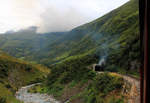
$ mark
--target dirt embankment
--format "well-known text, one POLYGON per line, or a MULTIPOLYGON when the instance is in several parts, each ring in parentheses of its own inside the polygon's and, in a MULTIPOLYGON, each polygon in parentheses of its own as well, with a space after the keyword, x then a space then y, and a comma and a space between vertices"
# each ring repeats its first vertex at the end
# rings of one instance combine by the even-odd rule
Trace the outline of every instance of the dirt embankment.
POLYGON ((116 73, 110 73, 113 75, 117 75, 122 77, 125 81, 124 90, 123 88, 123 93, 128 99, 128 103, 140 103, 140 80, 137 79, 130 76, 128 76, 116 73), (127 85, 130 85, 130 88, 128 88, 129 86, 127 85))

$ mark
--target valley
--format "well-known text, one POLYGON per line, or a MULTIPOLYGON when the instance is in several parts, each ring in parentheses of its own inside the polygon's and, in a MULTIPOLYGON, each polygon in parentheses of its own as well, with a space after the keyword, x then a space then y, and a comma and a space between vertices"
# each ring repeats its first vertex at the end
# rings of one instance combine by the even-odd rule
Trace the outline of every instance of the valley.
POLYGON ((138 4, 139 0, 130 0, 123 5, 100 17, 95 20, 72 29, 73 30, 62 32, 55 32, 41 33, 37 32, 38 27, 31 27, 17 31, 12 32, 8 32, 0 34, 0 103, 139 103, 140 89, 140 84, 139 79, 140 75, 139 71, 141 58, 140 49, 139 17, 138 4))

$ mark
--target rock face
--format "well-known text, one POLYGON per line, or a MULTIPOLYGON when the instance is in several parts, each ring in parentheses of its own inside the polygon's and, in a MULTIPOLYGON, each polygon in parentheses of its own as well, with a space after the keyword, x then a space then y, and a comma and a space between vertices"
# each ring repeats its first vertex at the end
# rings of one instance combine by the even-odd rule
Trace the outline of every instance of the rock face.
POLYGON ((127 82, 130 84, 130 90, 126 93, 128 98, 128 103, 140 103, 140 81, 139 81, 135 79, 130 77, 125 76, 123 77, 126 81, 127 82))
POLYGON ((60 102, 55 100, 52 96, 46 94, 34 93, 28 93, 28 89, 36 85, 37 84, 33 84, 33 85, 26 86, 21 88, 21 89, 18 90, 18 92, 16 92, 16 98, 19 99, 19 100, 24 102, 25 103, 60 103, 60 102))
POLYGON ((128 99, 128 103, 140 103, 140 81, 132 77, 128 76, 115 73, 110 73, 113 74, 123 77, 123 78, 125 82, 124 89, 123 88, 123 93, 128 99))
MULTIPOLYGON (((120 74, 113 72, 108 72, 112 75, 114 75, 122 77, 124 79, 124 83, 122 93, 127 99, 127 102, 125 103, 140 103, 140 80, 137 79, 133 77, 125 75, 120 74)), ((96 72, 99 74, 103 73, 105 72, 96 72)))

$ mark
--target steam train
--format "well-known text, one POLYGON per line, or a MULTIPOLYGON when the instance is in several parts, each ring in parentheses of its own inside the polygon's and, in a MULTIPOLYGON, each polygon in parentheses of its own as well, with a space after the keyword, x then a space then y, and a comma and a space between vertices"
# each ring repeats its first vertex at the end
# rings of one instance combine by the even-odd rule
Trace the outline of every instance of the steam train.
POLYGON ((97 64, 94 66, 94 70, 97 71, 104 71, 105 65, 103 64, 99 65, 101 64, 97 64))

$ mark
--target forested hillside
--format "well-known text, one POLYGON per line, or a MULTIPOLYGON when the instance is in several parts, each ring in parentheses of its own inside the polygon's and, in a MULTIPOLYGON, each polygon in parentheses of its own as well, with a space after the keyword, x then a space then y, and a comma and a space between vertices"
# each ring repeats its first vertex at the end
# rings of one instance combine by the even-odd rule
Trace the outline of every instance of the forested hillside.
MULTIPOLYGON (((91 50, 95 50, 95 52, 101 59, 103 56, 107 57, 106 59, 108 66, 112 67, 117 66, 121 68, 128 69, 130 69, 126 67, 132 67, 133 64, 138 65, 140 57, 140 44, 139 29, 139 25, 138 4, 138 0, 130 0, 129 2, 117 9, 92 22, 81 26, 77 28, 76 28, 70 32, 65 37, 60 39, 61 43, 54 45, 56 44, 49 46, 50 50, 56 50, 59 57, 63 56, 64 58, 64 54, 67 57, 71 55, 76 55, 84 53, 91 50), (62 53, 64 49, 65 53, 62 53), (58 46, 58 52, 57 49, 56 49, 58 46)), ((52 54, 52 51, 50 51, 50 54, 52 54)), ((110 69, 112 68, 107 68, 110 69)))
POLYGON ((128 99, 127 96, 126 98, 122 92, 124 83, 123 77, 112 75, 108 73, 96 74, 97 73, 92 70, 91 64, 92 64, 99 61, 96 60, 98 60, 96 56, 91 55, 87 54, 75 56, 70 57, 60 63, 56 64, 51 67, 51 72, 48 76, 47 80, 41 85, 36 86, 30 89, 29 92, 34 93, 38 92, 43 93, 47 93, 54 96, 56 99, 62 102, 77 103, 126 103, 128 99), (113 95, 110 94, 114 93, 113 94, 113 95))
MULTIPOLYGON (((37 33, 32 31, 28 31, 28 29, 24 29, 26 30, 19 31, 11 34, 7 34, 7 33, 3 35, 0 35, 0 48, 4 51, 15 57, 23 59, 25 58, 29 60, 32 60, 33 59, 32 55, 34 54, 36 55, 37 53, 36 52, 42 49, 46 46, 50 44, 57 39, 59 39, 61 36, 61 34, 63 35, 64 33, 53 33, 37 34, 37 33)), ((44 51, 41 53, 46 55, 48 51, 44 51)), ((38 55, 40 55, 39 53, 38 55)))

